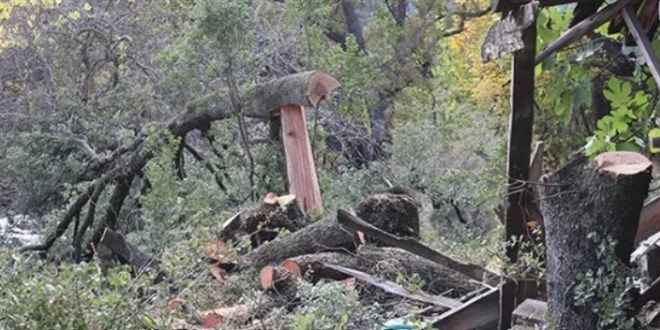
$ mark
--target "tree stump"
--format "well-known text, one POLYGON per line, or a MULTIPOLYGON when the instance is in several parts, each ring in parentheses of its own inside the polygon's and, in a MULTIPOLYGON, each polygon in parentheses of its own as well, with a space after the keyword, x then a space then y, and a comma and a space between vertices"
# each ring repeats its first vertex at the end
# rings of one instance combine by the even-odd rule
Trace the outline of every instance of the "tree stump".
MULTIPOLYGON (((419 224, 419 215, 416 203, 411 197, 405 194, 383 193, 378 193, 370 196, 356 207, 357 216, 376 227, 391 234, 403 237, 408 237, 419 238, 420 225, 419 224)), ((376 243, 378 245, 386 245, 373 238, 367 237, 367 241, 376 243)))
POLYGON ((289 195, 278 197, 270 192, 263 200, 261 204, 244 211, 236 215, 227 221, 218 235, 220 240, 226 241, 235 238, 240 233, 249 235, 252 247, 257 247, 268 241, 271 241, 276 238, 281 229, 285 229, 291 232, 297 231, 307 225, 307 218, 296 201, 295 196, 289 195))
POLYGON ((587 237, 592 231, 603 237, 609 236, 617 241, 615 248, 616 256, 624 265, 628 265, 643 202, 647 195, 651 175, 650 171, 651 163, 642 155, 630 152, 612 152, 599 155, 592 163, 583 157, 573 161, 555 173, 542 179, 540 190, 542 196, 541 207, 545 222, 547 255, 548 307, 549 313, 555 321, 556 329, 579 329, 583 330, 596 329, 599 317, 589 306, 576 307, 573 302, 574 289, 578 276, 590 270, 595 271, 604 263, 597 257, 598 244, 587 237))

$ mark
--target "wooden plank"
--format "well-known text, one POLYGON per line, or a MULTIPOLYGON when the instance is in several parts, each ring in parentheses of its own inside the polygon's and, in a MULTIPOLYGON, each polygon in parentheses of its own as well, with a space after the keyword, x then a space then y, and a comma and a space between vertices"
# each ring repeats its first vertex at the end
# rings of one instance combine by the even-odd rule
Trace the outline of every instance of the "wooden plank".
POLYGON ((660 89, 660 62, 652 47, 644 29, 636 15, 635 11, 629 6, 623 7, 622 15, 626 24, 642 53, 650 70, 658 88, 660 89))
POLYGON ((587 18, 568 30, 563 34, 554 42, 540 53, 535 60, 535 64, 538 64, 557 51, 567 46, 608 21, 614 17, 626 6, 639 0, 620 0, 587 18))
POLYGON ((532 299, 526 299, 516 308, 513 314, 514 321, 515 325, 531 327, 537 326, 541 327, 545 323, 547 311, 547 306, 546 302, 538 300, 532 299))
POLYGON ((295 195, 305 212, 313 210, 323 211, 323 205, 310 142, 307 129, 304 108, 296 105, 285 105, 280 108, 280 112, 282 127, 283 141, 288 180, 291 194, 295 195))
POLYGON ((456 308, 463 306, 461 302, 457 300, 437 295, 431 295, 424 292, 411 292, 403 287, 391 281, 377 278, 361 271, 333 264, 323 263, 324 267, 334 270, 381 289, 386 292, 392 294, 408 299, 425 303, 449 309, 456 308))
POLYGON ((635 246, 652 235, 660 231, 660 197, 656 197, 644 205, 641 212, 639 221, 638 228, 635 239, 635 246))
POLYGON ((499 314, 499 288, 494 288, 485 293, 470 300, 460 307, 446 312, 430 322, 435 327, 433 328, 451 330, 466 330, 486 328, 491 327, 497 323, 499 314))
MULTIPOLYGON (((532 2, 529 0, 501 0, 492 2, 495 3, 495 11, 498 12, 508 11, 516 8, 527 3, 532 2)), ((593 0, 540 0, 539 3, 539 7, 548 7, 561 5, 575 3, 584 3, 593 2, 593 0)))

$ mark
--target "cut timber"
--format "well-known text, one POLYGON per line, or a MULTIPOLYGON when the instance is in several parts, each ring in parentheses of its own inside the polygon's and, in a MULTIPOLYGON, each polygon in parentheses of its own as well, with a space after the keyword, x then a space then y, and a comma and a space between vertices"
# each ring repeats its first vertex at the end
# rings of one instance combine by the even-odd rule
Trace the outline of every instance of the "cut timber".
POLYGON ((401 276, 408 278, 417 278, 421 280, 421 289, 426 292, 434 294, 440 294, 459 299, 482 286, 466 276, 429 260, 398 248, 383 248, 370 246, 359 250, 356 255, 338 252, 328 252, 298 256, 288 260, 297 264, 306 278, 315 283, 322 279, 342 280, 349 276, 324 266, 324 264, 334 264, 376 275, 394 282, 401 276))
POLYGON ((435 328, 445 330, 466 330, 490 328, 497 324, 499 315, 499 288, 494 288, 485 293, 470 300, 458 308, 450 310, 431 321, 435 328))
POLYGON ((348 231, 342 228, 334 220, 323 220, 311 224, 296 232, 276 239, 270 242, 264 244, 239 258, 238 263, 239 268, 250 267, 260 268, 272 263, 282 261, 289 258, 301 255, 334 250, 346 250, 351 251, 355 250, 355 242, 354 235, 348 231))
POLYGON ((339 209, 337 215, 337 219, 341 225, 353 231, 362 231, 368 236, 374 237, 388 245, 398 247, 419 256, 435 262, 443 266, 454 270, 480 282, 485 281, 490 282, 498 276, 476 265, 462 263, 438 252, 412 238, 401 238, 387 233, 357 217, 345 210, 339 209), (487 276, 491 278, 484 278, 487 276))
POLYGON ((291 193, 297 197, 304 211, 308 212, 312 210, 323 211, 323 205, 319 185, 309 138, 306 123, 305 112, 302 106, 294 105, 283 105, 280 110, 285 158, 289 185, 291 193))
POLYGON ((235 215, 225 222, 218 236, 220 240, 225 241, 235 239, 237 234, 248 234, 254 248, 275 238, 282 228, 290 232, 294 232, 302 228, 307 224, 307 220, 303 212, 295 201, 295 197, 290 195, 278 197, 270 192, 260 205, 251 208, 235 215))
POLYGON ((548 311, 555 319, 557 328, 564 329, 596 329, 599 317, 589 306, 579 309, 573 308, 572 289, 578 276, 588 271, 595 271, 603 264, 597 255, 599 243, 587 237, 593 232, 604 238, 609 236, 616 240, 615 253, 623 265, 628 265, 633 248, 633 242, 643 202, 647 195, 649 183, 651 179, 650 163, 645 157, 635 154, 616 152, 599 155, 593 163, 582 157, 574 160, 558 171, 549 176, 539 188, 542 196, 541 207, 545 222, 547 255, 548 311), (630 169, 637 168, 637 174, 630 169))
MULTIPOLYGON (((402 194, 384 193, 370 195, 366 200, 360 203, 356 208, 357 216, 366 222, 388 233, 402 237, 408 237, 419 238, 419 233, 420 229, 418 208, 415 202, 410 196, 402 194)), ((366 237, 367 242, 374 242, 378 244, 385 243, 371 237, 366 237)))
POLYGON ((325 264, 324 266, 330 269, 343 273, 369 285, 374 286, 388 293, 409 299, 446 308, 456 308, 462 305, 459 301, 441 296, 434 296, 422 292, 416 293, 411 292, 391 281, 379 279, 360 271, 340 266, 339 265, 325 264))
MULTIPOLYGON (((284 105, 296 105, 306 107, 314 107, 329 93, 339 87, 339 83, 332 76, 316 71, 309 71, 283 77, 261 84, 241 90, 240 93, 243 97, 242 111, 245 116, 268 119, 284 105)), ((169 128, 175 136, 182 136, 194 129, 203 129, 209 126, 212 121, 226 119, 235 114, 236 110, 231 104, 228 90, 217 90, 188 104, 185 112, 170 122, 169 128)))
POLYGON ((280 266, 279 267, 267 266, 260 271, 259 277, 261 285, 264 290, 272 290, 278 293, 286 295, 291 297, 295 297, 295 292, 289 292, 289 290, 296 290, 296 275, 285 268, 280 266))

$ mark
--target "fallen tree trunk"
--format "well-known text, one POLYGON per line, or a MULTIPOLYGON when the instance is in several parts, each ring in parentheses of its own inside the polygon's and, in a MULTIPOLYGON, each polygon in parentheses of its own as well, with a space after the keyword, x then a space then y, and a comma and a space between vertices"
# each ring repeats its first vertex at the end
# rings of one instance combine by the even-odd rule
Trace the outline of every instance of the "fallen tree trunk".
POLYGON ((622 265, 628 265, 632 251, 637 225, 643 202, 646 197, 651 176, 650 171, 651 163, 642 155, 629 152, 616 152, 599 155, 593 163, 584 158, 580 158, 568 164, 542 181, 540 191, 542 195, 541 206, 545 222, 547 253, 548 310, 555 320, 558 329, 597 329, 600 316, 594 308, 600 303, 596 295, 585 304, 577 307, 573 304, 574 289, 577 284, 576 279, 590 271, 596 272, 601 267, 605 266, 603 258, 598 256, 607 236, 616 240, 615 256, 622 265), (597 234, 601 241, 594 240, 592 234, 597 234))
POLYGON ((373 226, 345 210, 338 209, 337 219, 341 225, 353 231, 362 231, 368 236, 372 236, 389 245, 398 247, 439 264, 443 266, 454 270, 480 282, 485 281, 489 283, 495 283, 499 282, 499 276, 488 271, 478 265, 466 264, 442 254, 412 238, 402 238, 392 235, 373 226))
POLYGON ((289 259, 297 264, 303 273, 311 282, 315 283, 322 279, 341 280, 347 278, 347 275, 325 266, 325 264, 334 264, 377 275, 389 280, 394 281, 402 276, 406 279, 418 278, 423 291, 434 294, 441 294, 458 299, 479 288, 480 284, 466 276, 429 260, 397 248, 388 248, 366 247, 361 249, 355 254, 350 254, 338 252, 331 252, 303 255, 289 259))
POLYGON ((329 251, 354 251, 356 247, 354 235, 348 231, 342 228, 334 220, 322 220, 311 224, 296 232, 283 237, 279 237, 272 241, 262 245, 248 253, 238 258, 238 265, 239 269, 249 267, 260 268, 269 264, 300 255, 329 251))
POLYGON ((417 301, 449 309, 455 308, 461 306, 460 301, 440 296, 435 296, 427 294, 423 292, 414 293, 391 281, 379 279, 360 271, 336 265, 328 264, 324 264, 325 267, 329 268, 355 278, 359 281, 378 288, 390 294, 417 301))

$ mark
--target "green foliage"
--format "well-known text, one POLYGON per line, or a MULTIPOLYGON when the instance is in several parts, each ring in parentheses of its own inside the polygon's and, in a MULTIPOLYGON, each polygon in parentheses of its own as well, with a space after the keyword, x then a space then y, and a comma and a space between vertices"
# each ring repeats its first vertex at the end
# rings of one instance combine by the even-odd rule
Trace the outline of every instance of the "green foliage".
POLYGON ((650 105, 648 96, 642 91, 633 92, 631 83, 612 77, 607 81, 607 87, 603 92, 607 100, 611 103, 612 109, 610 114, 600 119, 597 124, 597 129, 592 137, 588 138, 585 148, 587 156, 593 156, 601 152, 621 150, 642 151, 645 147, 645 142, 641 137, 646 136, 645 132, 648 128, 650 105))
POLYGON ((6 250, 0 250, 0 257, 3 266, 0 271, 0 328, 9 330, 14 329, 75 329, 82 330, 105 329, 144 329, 149 327, 147 322, 153 322, 151 316, 154 311, 149 309, 147 302, 159 294, 157 291, 148 292, 144 289, 149 287, 152 275, 144 274, 137 278, 133 278, 126 268, 110 269, 104 272, 97 263, 81 264, 63 264, 59 266, 25 257, 6 250))
POLYGON ((140 197, 143 208, 142 229, 130 236, 143 248, 150 253, 159 253, 174 242, 183 242, 190 244, 189 240, 194 238, 198 244, 214 241, 212 231, 208 230, 219 224, 229 212, 225 193, 221 191, 211 173, 199 164, 189 164, 186 168, 187 175, 183 180, 177 177, 174 165, 175 154, 180 140, 169 137, 164 142, 154 139, 147 141, 157 156, 147 164, 145 172, 151 186, 147 193, 140 197), (200 231, 204 227, 207 231, 200 231))
POLYGON ((18 192, 18 205, 19 209, 39 214, 43 214, 64 202, 68 197, 64 188, 78 181, 78 176, 83 172, 85 164, 84 158, 77 150, 75 144, 72 140, 64 139, 53 134, 36 132, 32 133, 23 133, 10 139, 4 157, 0 159, 1 173, 12 179, 12 183, 18 192))
POLYGON ((578 307, 588 308, 599 316, 598 329, 634 329, 635 319, 630 315, 632 298, 628 292, 634 287, 632 271, 617 258, 615 253, 616 241, 609 236, 603 237, 596 233, 590 233, 587 238, 597 247, 596 254, 601 266, 596 269, 590 269, 577 279, 573 292, 573 304, 578 307))
POLYGON ((293 315, 291 323, 292 329, 297 330, 332 330, 355 329, 377 329, 380 320, 378 314, 375 313, 376 306, 363 306, 358 300, 357 293, 353 290, 348 290, 336 282, 331 283, 312 285, 308 283, 302 283, 297 295, 301 302, 293 315))

